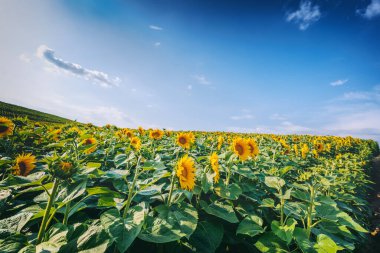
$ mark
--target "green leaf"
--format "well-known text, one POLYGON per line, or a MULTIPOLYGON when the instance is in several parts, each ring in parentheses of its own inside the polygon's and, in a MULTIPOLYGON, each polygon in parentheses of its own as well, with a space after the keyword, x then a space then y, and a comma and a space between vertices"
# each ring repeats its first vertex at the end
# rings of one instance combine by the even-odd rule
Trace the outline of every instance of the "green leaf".
POLYGON ((330 221, 337 222, 338 220, 337 214, 339 213, 339 210, 334 206, 329 205, 325 204, 322 204, 315 206, 316 214, 317 217, 325 219, 330 221))
POLYGON ((335 253, 339 250, 345 249, 336 244, 331 238, 324 234, 319 234, 317 237, 317 242, 314 246, 314 247, 318 253, 335 253))
POLYGON ((207 213, 215 216, 225 220, 231 223, 236 223, 239 221, 231 205, 226 204, 226 202, 216 201, 213 204, 212 202, 209 206, 205 201, 200 201, 200 204, 203 210, 207 213))
POLYGON ((96 220, 85 230, 80 231, 78 237, 70 238, 71 240, 60 249, 61 252, 77 252, 86 253, 97 252, 102 253, 100 252, 105 252, 110 242, 109 237, 107 233, 103 228, 98 220, 96 220))
POLYGON ((353 229, 359 232, 362 232, 367 233, 369 232, 365 229, 359 224, 352 219, 348 214, 344 212, 341 212, 337 214, 338 219, 340 224, 344 225, 353 229))
POLYGON ((66 203, 67 203, 80 196, 86 191, 87 179, 84 180, 79 182, 74 185, 70 185, 67 190, 68 194, 64 200, 61 202, 66 203))
POLYGON ((27 212, 23 212, 2 220, 0 220, 0 229, 3 229, 8 230, 12 232, 20 232, 21 230, 32 217, 33 215, 33 213, 27 212))
POLYGON ((122 166, 125 166, 126 162, 127 164, 128 158, 126 154, 119 154, 115 156, 114 161, 116 168, 118 168, 122 166))
POLYGON ((178 240, 183 237, 189 238, 195 230, 197 226, 198 218, 198 214, 195 208, 191 205, 185 202, 180 202, 173 205, 169 207, 165 205, 156 206, 155 210, 158 215, 154 217, 152 212, 146 219, 146 225, 143 230, 138 237, 145 241, 156 243, 165 243, 178 240))
POLYGON ((254 244, 257 249, 261 252, 272 253, 283 253, 288 252, 287 248, 284 242, 279 238, 272 232, 267 232, 259 238, 255 244, 254 244))
POLYGON ((277 189, 278 191, 285 185, 285 181, 279 177, 267 176, 265 178, 265 183, 268 187, 277 189))
POLYGON ((236 235, 237 234, 242 234, 247 235, 252 237, 264 232, 266 230, 262 228, 263 220, 259 217, 255 215, 250 215, 246 217, 245 217, 243 221, 241 221, 237 229, 236 235))
POLYGON ((0 252, 5 253, 15 253, 20 251, 27 243, 27 239, 24 235, 18 234, 17 235, 13 235, 2 240, 0 240, 0 252))
POLYGON ((227 199, 233 200, 237 200, 242 192, 241 188, 236 184, 234 183, 227 186, 223 185, 225 184, 220 184, 219 186, 214 189, 216 194, 221 197, 227 199))
POLYGON ((203 253, 212 253, 216 251, 220 244, 222 240, 223 236, 223 225, 220 223, 215 223, 206 221, 198 222, 197 228, 191 236, 190 238, 190 242, 193 247, 195 247, 196 252, 203 253))
POLYGON ((294 230, 297 223, 297 221, 292 218, 289 218, 286 222, 286 224, 282 226, 281 227, 280 222, 276 221, 272 221, 271 226, 272 231, 280 238, 288 244, 291 242, 293 235, 294 230))
POLYGON ((275 207, 275 201, 273 199, 269 198, 266 198, 262 200, 260 207, 264 207, 273 208, 275 207))
POLYGON ((123 195, 117 192, 111 190, 107 187, 93 187, 91 188, 87 188, 87 192, 89 196, 94 195, 107 195, 111 196, 115 198, 123 198, 123 195))
POLYGON ((114 240, 116 243, 116 245, 120 252, 124 252, 128 249, 140 232, 147 212, 147 208, 144 202, 143 202, 138 205, 130 208, 126 218, 121 217, 117 209, 111 209, 102 214, 100 218, 102 224, 113 241, 114 240))
POLYGON ((304 253, 311 253, 316 251, 313 248, 313 244, 309 239, 308 235, 307 234, 307 230, 305 229, 296 227, 294 231, 293 236, 298 246, 302 251, 304 253))

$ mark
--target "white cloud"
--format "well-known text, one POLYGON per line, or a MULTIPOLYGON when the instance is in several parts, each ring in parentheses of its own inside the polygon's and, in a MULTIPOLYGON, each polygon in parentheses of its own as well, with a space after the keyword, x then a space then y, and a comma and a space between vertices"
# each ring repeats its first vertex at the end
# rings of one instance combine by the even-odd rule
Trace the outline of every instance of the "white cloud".
POLYGON ((285 116, 277 113, 273 114, 270 116, 271 121, 272 120, 276 120, 283 121, 287 119, 285 116))
POLYGON ((301 0, 299 9, 286 15, 286 21, 288 22, 292 22, 299 25, 299 29, 301 30, 305 30, 312 24, 316 22, 320 19, 321 14, 318 5, 312 6, 312 3, 309 1, 302 1, 301 0))
POLYGON ((188 90, 192 90, 192 85, 188 85, 187 88, 188 90))
POLYGON ((205 85, 209 85, 212 83, 203 75, 194 75, 193 78, 200 84, 205 85))
POLYGON ((364 17, 364 18, 371 19, 375 17, 380 15, 380 0, 372 0, 370 4, 363 10, 357 10, 357 14, 358 13, 364 17))
POLYGON ((372 94, 368 92, 346 92, 348 93, 344 93, 343 98, 345 100, 371 100, 372 94))
POLYGON ((245 120, 254 119, 254 116, 250 114, 243 114, 245 115, 241 115, 231 116, 230 119, 233 120, 245 120))
POLYGON ((162 29, 164 28, 154 25, 150 25, 149 28, 153 30, 160 31, 164 30, 162 29))
POLYGON ((339 86, 343 85, 349 81, 349 79, 338 79, 338 80, 330 82, 330 85, 333 86, 339 86))
POLYGON ((45 44, 38 47, 36 55, 40 58, 46 60, 50 64, 56 67, 56 70, 62 71, 65 73, 69 73, 74 75, 91 81, 98 84, 103 87, 107 87, 118 86, 121 81, 120 77, 111 78, 105 73, 100 71, 87 69, 78 64, 69 62, 55 56, 55 52, 49 48, 45 44))
POLYGON ((19 57, 20 60, 26 63, 30 63, 31 61, 31 59, 28 55, 24 54, 20 54, 19 57))
POLYGON ((155 47, 159 47, 161 44, 161 42, 155 42, 154 45, 155 47))

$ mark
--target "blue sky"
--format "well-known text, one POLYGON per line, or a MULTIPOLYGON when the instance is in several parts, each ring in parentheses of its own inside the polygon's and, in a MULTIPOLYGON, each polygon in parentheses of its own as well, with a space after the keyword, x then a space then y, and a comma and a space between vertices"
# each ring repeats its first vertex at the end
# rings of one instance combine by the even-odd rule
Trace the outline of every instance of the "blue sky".
POLYGON ((122 127, 155 127, 179 130, 210 130, 246 132, 349 135, 380 140, 380 0, 346 1, 274 1, 128 0, 103 1, 83 0, 51 1, 1 0, 0 5, 0 33, 2 37, 0 51, 0 100, 99 125, 110 123, 122 127))

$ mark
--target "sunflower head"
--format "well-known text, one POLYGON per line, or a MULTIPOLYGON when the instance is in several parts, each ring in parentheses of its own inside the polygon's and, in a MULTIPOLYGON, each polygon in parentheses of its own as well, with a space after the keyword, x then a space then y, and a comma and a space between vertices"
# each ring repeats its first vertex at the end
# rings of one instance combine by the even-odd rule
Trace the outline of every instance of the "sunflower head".
POLYGON ((217 155, 214 151, 210 157, 210 161, 211 167, 215 174, 214 179, 214 183, 218 183, 220 178, 219 169, 218 155, 217 155))
POLYGON ((156 140, 160 140, 163 136, 164 132, 162 130, 158 129, 153 129, 155 130, 151 130, 149 134, 149 137, 152 139, 156 140))
POLYGON ((141 140, 137 137, 132 137, 131 140, 130 144, 135 150, 139 151, 141 148, 141 140))
POLYGON ((315 147, 318 153, 319 153, 323 152, 324 148, 324 147, 323 143, 318 142, 318 143, 315 144, 315 147))
POLYGON ((14 167, 13 168, 13 174, 22 176, 26 176, 36 167, 35 162, 36 164, 36 157, 31 154, 21 154, 16 158, 16 162, 14 167))
POLYGON ((256 157, 259 153, 259 149, 257 144, 255 140, 251 138, 250 137, 247 141, 247 143, 249 147, 249 154, 252 158, 256 157))
POLYGON ((306 158, 307 153, 308 155, 309 149, 309 148, 307 144, 305 143, 302 147, 301 151, 302 155, 302 158, 306 158))
POLYGON ((0 117, 0 138, 7 136, 12 134, 14 129, 14 123, 9 119, 5 117, 0 117))
POLYGON ((185 154, 177 163, 177 167, 176 174, 178 178, 182 189, 191 190, 194 188, 195 184, 195 173, 194 160, 186 155, 185 154))
POLYGON ((299 151, 298 146, 297 144, 294 144, 293 147, 295 154, 297 157, 299 155, 299 151))
POLYGON ((224 139, 220 134, 218 137, 218 144, 217 149, 220 150, 224 141, 224 139))
POLYGON ((190 149, 191 146, 193 142, 193 140, 190 135, 189 133, 178 133, 176 139, 176 143, 180 146, 185 149, 190 149))
POLYGON ((89 146, 84 152, 85 154, 89 154, 94 152, 96 149, 97 140, 95 138, 91 137, 92 138, 87 138, 82 141, 81 144, 81 145, 85 146, 89 146))
POLYGON ((143 128, 144 127, 139 126, 138 129, 138 130, 141 136, 142 135, 143 135, 145 131, 143 128))
POLYGON ((232 145, 232 149, 234 153, 238 156, 240 160, 244 161, 247 160, 250 154, 249 147, 247 143, 244 139, 240 137, 236 137, 233 141, 232 145))

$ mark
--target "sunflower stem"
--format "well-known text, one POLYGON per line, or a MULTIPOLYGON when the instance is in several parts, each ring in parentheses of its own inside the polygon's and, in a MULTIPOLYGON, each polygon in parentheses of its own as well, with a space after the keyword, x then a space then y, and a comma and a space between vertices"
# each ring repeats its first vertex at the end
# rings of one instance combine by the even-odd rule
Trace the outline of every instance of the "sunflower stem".
POLYGON ((171 185, 168 198, 167 203, 168 206, 170 206, 171 202, 172 195, 174 187, 175 179, 176 172, 174 171, 172 172, 171 185))
POLYGON ((40 229, 38 235, 37 240, 37 244, 39 244, 41 242, 45 232, 47 223, 49 216, 51 208, 54 202, 55 196, 56 195, 59 183, 58 179, 54 179, 53 187, 52 192, 49 198, 45 211, 40 229))
POLYGON ((129 190, 128 197, 126 202, 125 207, 123 214, 123 218, 125 219, 129 209, 131 202, 133 198, 134 194, 133 192, 139 175, 140 164, 141 156, 139 156, 136 166, 136 170, 132 184, 129 190))

